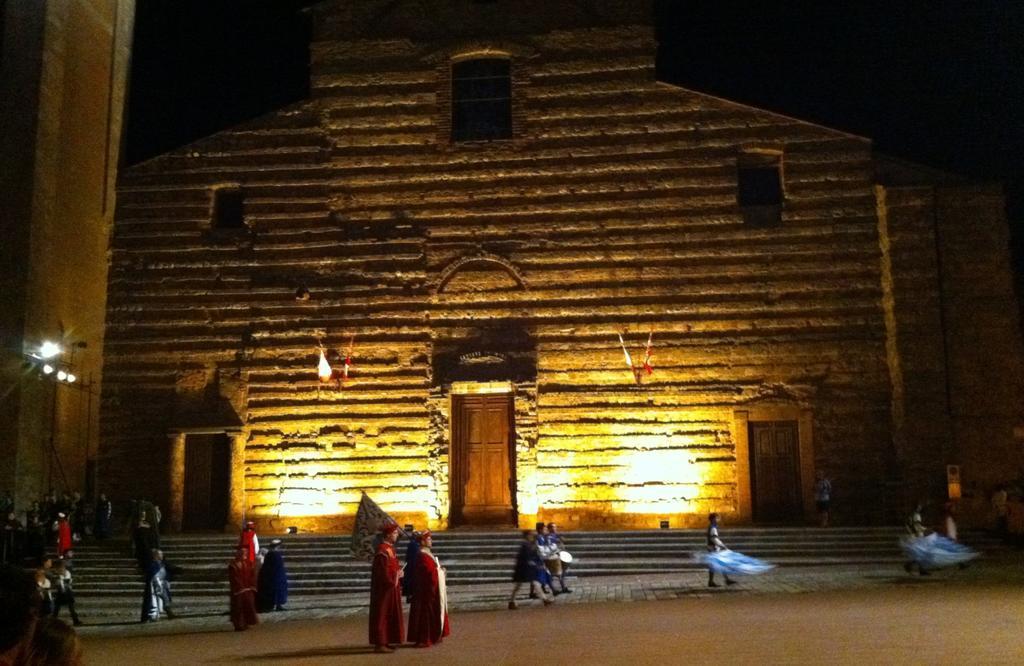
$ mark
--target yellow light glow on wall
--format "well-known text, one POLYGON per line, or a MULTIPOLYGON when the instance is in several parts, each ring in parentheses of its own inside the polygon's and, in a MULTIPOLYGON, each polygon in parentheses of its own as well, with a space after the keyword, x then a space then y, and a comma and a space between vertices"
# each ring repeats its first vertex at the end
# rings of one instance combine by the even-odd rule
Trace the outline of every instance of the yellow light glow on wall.
POLYGON ((536 480, 540 487, 538 504, 544 509, 572 509, 588 503, 606 507, 613 513, 658 514, 686 513, 693 511, 692 500, 696 499, 704 482, 701 466, 694 462, 692 452, 680 447, 688 442, 683 438, 664 435, 647 435, 640 437, 621 437, 622 444, 610 451, 594 452, 582 448, 578 451, 552 453, 546 460, 543 453, 538 454, 539 462, 552 464, 537 471, 536 480), (584 466, 576 464, 575 458, 585 457, 591 464, 584 466), (635 448, 641 438, 645 448, 635 448))
MULTIPOLYGON (((311 487, 297 487, 293 486, 281 490, 279 501, 270 513, 284 517, 313 517, 354 515, 361 494, 361 490, 349 488, 311 487)), ((422 513, 433 514, 432 507, 435 501, 434 492, 428 488, 412 488, 373 494, 374 498, 385 511, 396 513, 422 513)))

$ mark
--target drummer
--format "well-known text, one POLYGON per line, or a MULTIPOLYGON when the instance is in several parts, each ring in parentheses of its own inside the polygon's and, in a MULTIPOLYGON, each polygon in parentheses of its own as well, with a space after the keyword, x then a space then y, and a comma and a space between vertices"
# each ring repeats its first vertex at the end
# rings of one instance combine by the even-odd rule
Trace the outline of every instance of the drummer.
POLYGON ((556 577, 559 581, 562 593, 570 593, 573 591, 567 587, 565 580, 566 573, 570 563, 573 558, 565 548, 564 540, 561 534, 557 530, 557 525, 550 521, 547 525, 547 535, 548 543, 553 546, 557 558, 552 562, 545 561, 553 577, 556 577))

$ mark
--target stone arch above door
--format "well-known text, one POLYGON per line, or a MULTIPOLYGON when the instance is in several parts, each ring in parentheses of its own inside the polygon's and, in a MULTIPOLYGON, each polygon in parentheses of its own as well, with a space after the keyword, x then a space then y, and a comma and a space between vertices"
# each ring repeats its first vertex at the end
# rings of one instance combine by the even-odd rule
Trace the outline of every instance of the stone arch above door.
POLYGON ((458 258, 447 265, 440 273, 435 290, 437 294, 465 294, 524 290, 528 288, 518 267, 504 257, 487 253, 482 253, 458 258))

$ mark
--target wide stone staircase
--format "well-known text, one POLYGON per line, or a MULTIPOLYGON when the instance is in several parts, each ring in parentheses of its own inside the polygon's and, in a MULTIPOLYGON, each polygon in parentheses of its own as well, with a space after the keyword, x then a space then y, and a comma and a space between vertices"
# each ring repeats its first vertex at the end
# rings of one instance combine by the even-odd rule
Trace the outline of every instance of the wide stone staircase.
MULTIPOLYGON (((722 537, 732 549, 784 566, 897 565, 903 561, 898 543, 902 531, 896 527, 803 528, 776 528, 732 527, 723 529, 722 537)), ((565 544, 575 559, 568 573, 578 585, 590 577, 679 572, 703 569, 691 554, 705 550, 703 530, 662 530, 564 533, 565 544)), ((307 607, 327 603, 327 595, 367 594, 369 585, 369 563, 352 559, 348 535, 299 534, 280 536, 290 581, 290 607, 307 607)), ((79 543, 75 551, 75 584, 80 614, 97 620, 103 617, 129 619, 137 616, 141 600, 142 579, 125 541, 79 543)), ((228 588, 226 569, 237 540, 233 535, 165 535, 161 540, 166 561, 182 569, 172 584, 176 607, 188 613, 225 612, 228 588)), ((509 582, 520 538, 518 531, 452 531, 434 532, 434 551, 447 569, 450 586, 509 582)), ((961 539, 980 550, 995 548, 997 544, 980 532, 966 532, 961 539)), ((404 555, 405 541, 398 542, 399 555, 404 555)), ((264 533, 260 542, 268 542, 272 536, 264 533)), ((366 603, 362 597, 349 603, 366 603)))

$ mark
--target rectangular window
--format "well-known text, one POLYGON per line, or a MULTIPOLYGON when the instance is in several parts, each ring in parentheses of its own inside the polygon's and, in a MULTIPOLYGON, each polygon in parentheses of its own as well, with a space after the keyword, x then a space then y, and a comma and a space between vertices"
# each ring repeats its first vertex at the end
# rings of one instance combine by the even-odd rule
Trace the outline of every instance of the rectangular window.
POLYGON ((776 152, 745 152, 737 160, 737 201, 742 210, 746 222, 752 226, 776 226, 781 223, 781 214, 784 201, 782 174, 781 154, 776 152))
POLYGON ((222 187, 213 190, 212 228, 216 230, 240 230, 246 227, 244 217, 244 198, 242 189, 238 187, 222 187))
POLYGON ((487 58, 462 61, 452 64, 452 141, 457 142, 512 139, 511 81, 509 60, 502 58, 487 58))

